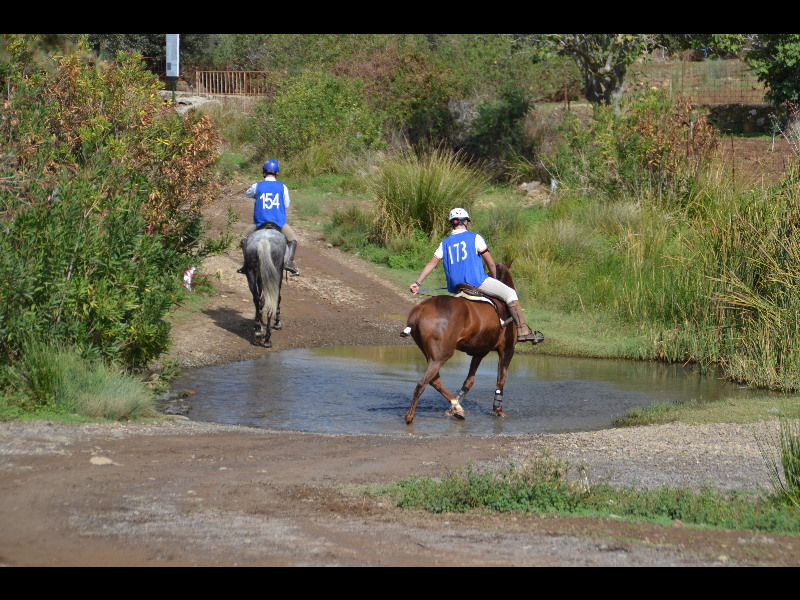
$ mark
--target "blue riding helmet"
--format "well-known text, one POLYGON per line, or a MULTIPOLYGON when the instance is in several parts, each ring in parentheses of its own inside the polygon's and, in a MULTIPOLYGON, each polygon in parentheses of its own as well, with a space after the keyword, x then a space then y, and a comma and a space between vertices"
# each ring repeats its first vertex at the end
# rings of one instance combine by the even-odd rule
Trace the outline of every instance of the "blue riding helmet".
POLYGON ((277 160, 273 159, 269 159, 263 166, 263 171, 277 174, 279 171, 279 164, 277 160))

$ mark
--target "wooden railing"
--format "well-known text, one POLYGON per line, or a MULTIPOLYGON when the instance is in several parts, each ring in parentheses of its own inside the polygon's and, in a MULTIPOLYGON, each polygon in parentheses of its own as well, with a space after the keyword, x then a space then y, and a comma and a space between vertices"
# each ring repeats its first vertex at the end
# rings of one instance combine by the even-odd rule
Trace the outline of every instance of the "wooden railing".
POLYGON ((201 95, 209 95, 213 96, 220 95, 258 96, 269 95, 269 86, 271 82, 268 73, 257 71, 197 71, 195 78, 195 88, 194 93, 201 95))

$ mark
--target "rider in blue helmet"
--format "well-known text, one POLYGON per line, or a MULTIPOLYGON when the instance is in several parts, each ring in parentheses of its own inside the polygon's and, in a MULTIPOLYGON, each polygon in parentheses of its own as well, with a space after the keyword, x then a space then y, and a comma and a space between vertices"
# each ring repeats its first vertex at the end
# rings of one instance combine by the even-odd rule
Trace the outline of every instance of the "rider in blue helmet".
MULTIPOLYGON (((270 158, 263 166, 264 180, 253 184, 245 193, 246 197, 255 199, 254 205, 253 224, 247 227, 243 235, 241 242, 243 249, 249 235, 266 224, 271 224, 280 230, 287 239, 287 256, 285 268, 288 272, 295 276, 300 274, 293 261, 297 245, 297 238, 292 228, 287 222, 286 212, 290 205, 290 199, 288 187, 275 178, 280 169, 278 161, 270 158)), ((244 273, 244 265, 237 272, 244 273)))
POLYGON ((471 221, 468 212, 462 208, 454 208, 449 214, 448 219, 452 227, 452 233, 441 242, 428 264, 423 268, 417 281, 410 285, 410 291, 414 294, 418 293, 422 282, 442 260, 449 292, 456 293, 456 285, 466 283, 487 295, 502 299, 509 308, 509 312, 517 327, 517 342, 527 342, 540 343, 545 339, 540 332, 531 330, 524 319, 516 291, 511 287, 496 279, 496 266, 485 241, 481 235, 468 230, 468 225, 471 221), (484 270, 484 264, 489 268, 489 275, 484 270))

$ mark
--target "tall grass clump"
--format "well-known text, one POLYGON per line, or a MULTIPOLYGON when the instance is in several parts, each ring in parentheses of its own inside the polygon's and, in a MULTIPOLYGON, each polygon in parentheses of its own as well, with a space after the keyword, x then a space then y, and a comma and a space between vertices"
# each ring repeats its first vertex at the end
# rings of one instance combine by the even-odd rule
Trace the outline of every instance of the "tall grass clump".
POLYGON ((413 236, 415 230, 421 231, 432 241, 448 234, 448 214, 451 209, 458 206, 471 210, 478 195, 488 182, 488 174, 481 170, 480 166, 467 164, 460 153, 438 148, 424 153, 409 149, 389 156, 373 180, 372 190, 376 200, 375 212, 377 237, 384 244, 393 239, 413 236))
POLYGON ((648 94, 623 106, 620 114, 600 108, 590 123, 581 124, 569 117, 565 126, 576 133, 548 159, 557 167, 570 197, 591 198, 589 202, 562 201, 552 209, 553 216, 534 237, 536 247, 530 247, 529 257, 569 266, 573 276, 562 286, 566 293, 550 297, 564 311, 592 309, 612 314, 642 329, 645 336, 640 357, 721 366, 728 378, 760 387, 791 391, 800 389, 800 248, 797 240, 799 176, 792 168, 780 184, 766 188, 741 189, 719 177, 710 169, 714 146, 707 125, 690 113, 683 101, 670 104, 664 96, 648 94), (559 154, 568 146, 576 151, 571 155, 559 154))
POLYGON ((796 201, 800 183, 796 172, 775 188, 746 196, 732 211, 718 216, 708 229, 706 239, 715 270, 709 269, 709 275, 715 283, 714 298, 718 314, 718 326, 728 328, 735 338, 727 354, 721 357, 733 378, 763 387, 796 391, 800 388, 800 283, 800 243, 797 238, 800 211, 796 201))
POLYGON ((762 441, 758 440, 760 449, 770 476, 775 500, 780 503, 785 503, 800 510, 800 421, 785 418, 779 420, 779 429, 776 439, 762 441))
POLYGON ((75 415, 87 418, 118 420, 156 416, 152 394, 139 380, 99 359, 81 356, 76 349, 56 342, 46 342, 26 340, 21 360, 13 366, 7 366, 0 369, 0 380, 6 392, 0 401, 0 418, 19 417, 31 413, 61 415, 75 415))

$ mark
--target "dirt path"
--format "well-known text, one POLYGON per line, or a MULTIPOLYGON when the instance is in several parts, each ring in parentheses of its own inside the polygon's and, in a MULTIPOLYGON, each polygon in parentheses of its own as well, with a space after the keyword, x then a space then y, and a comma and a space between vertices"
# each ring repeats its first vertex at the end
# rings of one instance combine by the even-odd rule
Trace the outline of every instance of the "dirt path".
MULTIPOLYGON (((570 462, 586 464, 590 478, 646 485, 709 485, 752 490, 767 484, 766 473, 754 440, 770 427, 674 425, 576 434, 442 438, 415 435, 345 436, 266 431, 176 420, 155 424, 69 425, 45 423, 0 423, 0 564, 11 566, 165 565, 368 566, 523 566, 800 565, 800 539, 736 532, 697 531, 675 523, 671 526, 630 524, 617 519, 566 518, 525 515, 433 515, 395 509, 387 500, 362 494, 360 486, 382 484, 413 475, 438 475, 466 464, 496 464, 507 459, 522 460, 545 449, 570 462)), ((402 287, 382 282, 369 267, 333 249, 298 223, 303 239, 296 258, 303 276, 291 279, 284 289, 284 329, 273 336, 274 349, 331 345, 406 343, 397 334, 413 301, 402 287)), ((206 262, 204 270, 220 292, 200 311, 187 312, 174 320, 175 354, 189 367, 244 361, 266 351, 250 345, 252 307, 243 276, 234 273, 240 257, 234 251, 206 262)), ((246 220, 251 208, 232 187, 208 213, 219 222, 230 205, 246 220)))

